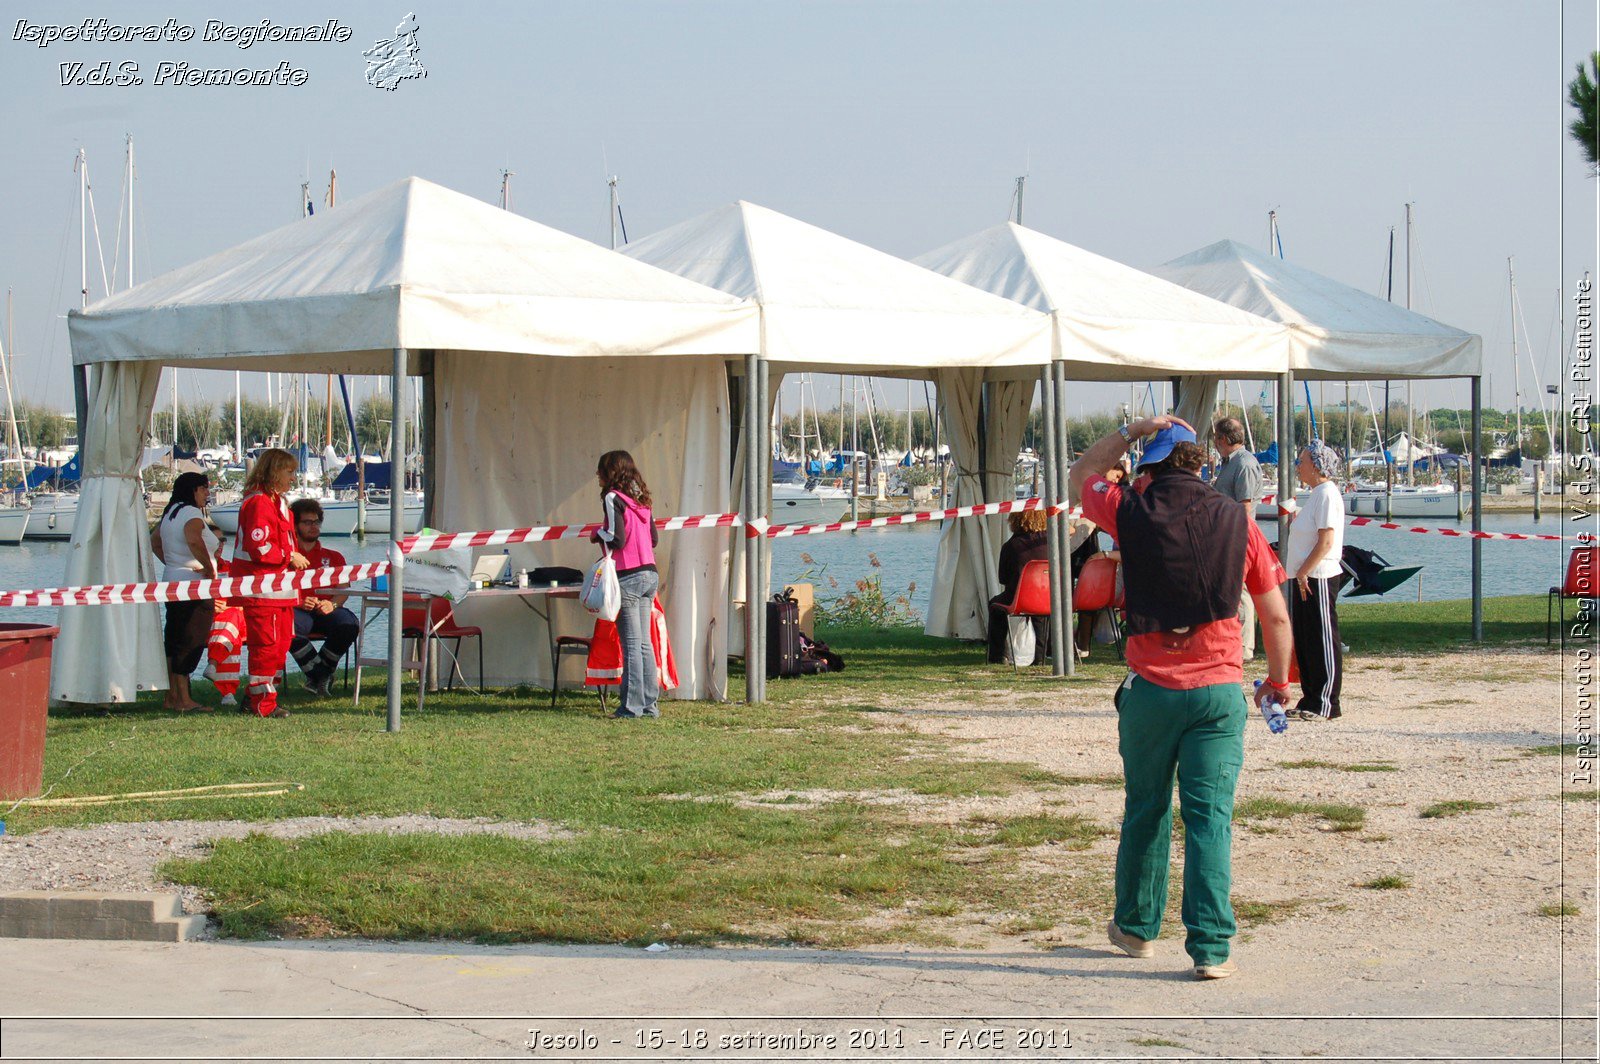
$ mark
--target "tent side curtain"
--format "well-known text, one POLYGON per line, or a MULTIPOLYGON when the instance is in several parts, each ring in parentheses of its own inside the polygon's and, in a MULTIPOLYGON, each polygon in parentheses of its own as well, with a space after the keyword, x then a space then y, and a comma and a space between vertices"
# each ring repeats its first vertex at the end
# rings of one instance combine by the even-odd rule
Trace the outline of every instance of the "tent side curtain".
MULTIPOLYGON (((656 517, 731 511, 727 382, 720 357, 661 360, 575 360, 448 350, 438 352, 434 364, 436 494, 432 500, 434 524, 444 530, 459 531, 594 522, 602 515, 595 470, 600 452, 624 448, 634 456, 652 494, 656 517)), ((657 549, 660 589, 681 684, 674 698, 720 698, 726 688, 727 581, 730 529, 683 530, 661 534, 657 549)), ((467 599, 456 611, 462 622, 485 629, 484 681, 492 685, 552 683, 545 622, 523 599, 467 599)), ((506 550, 515 569, 556 565, 587 569, 599 551, 588 541, 571 539, 511 545, 506 550)), ((593 620, 574 600, 543 599, 559 634, 589 636, 593 620)), ((564 683, 579 681, 583 671, 569 661, 564 683)), ((462 664, 475 683, 476 656, 464 654, 462 664)))
MULTIPOLYGON (((158 577, 150 547, 138 469, 161 368, 148 362, 97 366, 91 375, 88 413, 90 425, 82 457, 84 477, 65 575, 66 585, 151 582, 158 577)), ((159 607, 150 603, 113 606, 75 606, 60 608, 60 632, 52 660, 51 698, 54 702, 99 704, 133 702, 141 691, 164 689, 167 683, 159 607)))

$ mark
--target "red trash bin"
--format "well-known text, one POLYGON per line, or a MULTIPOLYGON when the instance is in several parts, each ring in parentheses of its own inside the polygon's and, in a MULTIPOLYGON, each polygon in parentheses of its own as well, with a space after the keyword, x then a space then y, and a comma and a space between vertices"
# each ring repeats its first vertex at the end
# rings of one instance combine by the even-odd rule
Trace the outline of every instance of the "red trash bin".
POLYGON ((39 795, 41 788, 53 641, 59 631, 58 627, 44 624, 4 623, 0 625, 0 690, 7 692, 0 700, 0 799, 17 799, 39 795))

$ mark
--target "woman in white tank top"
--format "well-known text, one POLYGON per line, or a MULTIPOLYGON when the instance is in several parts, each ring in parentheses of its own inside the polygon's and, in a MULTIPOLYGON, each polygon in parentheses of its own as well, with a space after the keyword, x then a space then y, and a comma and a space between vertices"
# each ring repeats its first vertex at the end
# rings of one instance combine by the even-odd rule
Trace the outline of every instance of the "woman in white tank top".
MULTIPOLYGON (((180 475, 174 485, 170 501, 151 536, 152 551, 163 563, 162 581, 216 579, 215 556, 220 541, 209 525, 205 510, 209 497, 209 479, 202 473, 190 472, 180 475)), ((209 600, 167 603, 164 642, 169 672, 169 686, 164 701, 164 707, 179 712, 210 711, 214 708, 195 701, 190 690, 190 678, 204 652, 213 620, 213 603, 209 600)))

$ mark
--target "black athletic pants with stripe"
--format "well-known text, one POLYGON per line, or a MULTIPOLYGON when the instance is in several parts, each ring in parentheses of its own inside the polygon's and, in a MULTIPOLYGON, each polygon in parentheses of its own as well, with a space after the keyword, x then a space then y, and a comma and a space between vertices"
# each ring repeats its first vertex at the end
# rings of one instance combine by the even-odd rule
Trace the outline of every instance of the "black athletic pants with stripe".
POLYGON ((1303 696, 1296 708, 1328 718, 1340 717, 1340 692, 1342 681, 1342 654, 1335 599, 1341 584, 1339 577, 1308 579, 1309 595, 1302 601, 1297 580, 1289 581, 1290 613, 1295 652, 1303 696))

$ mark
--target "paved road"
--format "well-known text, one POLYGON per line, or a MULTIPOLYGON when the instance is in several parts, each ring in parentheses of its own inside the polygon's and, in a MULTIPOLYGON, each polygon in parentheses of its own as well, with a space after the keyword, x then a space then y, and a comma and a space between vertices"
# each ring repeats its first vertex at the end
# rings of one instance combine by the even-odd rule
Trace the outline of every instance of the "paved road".
POLYGON ((4 971, 0 1059, 79 1057, 433 1059, 940 1059, 1267 1058, 1596 1059, 1592 958, 1569 958, 1568 1006, 1590 1018, 1560 1022, 1555 970, 1544 965, 1431 966, 1423 959, 1369 954, 1342 974, 1299 970, 1292 950, 1240 950, 1241 974, 1226 982, 1197 984, 1175 942, 1150 961, 1135 961, 1096 949, 997 952, 680 949, 659 953, 611 947, 478 947, 447 943, 191 943, 179 945, 0 940, 0 971, 4 971))

